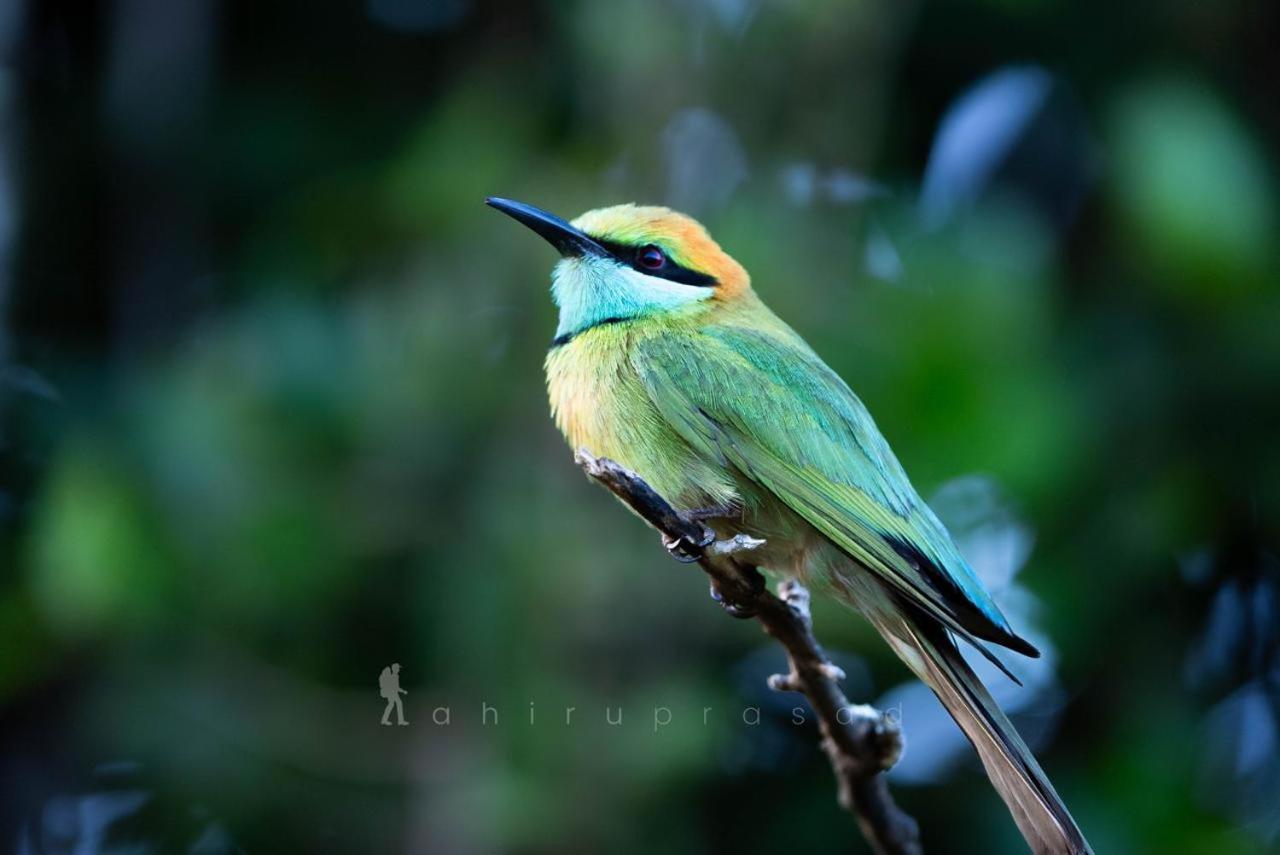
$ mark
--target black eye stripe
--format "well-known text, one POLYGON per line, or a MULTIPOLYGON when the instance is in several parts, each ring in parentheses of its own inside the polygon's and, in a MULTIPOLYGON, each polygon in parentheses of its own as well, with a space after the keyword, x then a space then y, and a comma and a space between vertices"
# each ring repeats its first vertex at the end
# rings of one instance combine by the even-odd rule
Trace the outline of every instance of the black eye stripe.
POLYGON ((681 284, 703 287, 714 287, 719 283, 715 278, 704 273, 681 266, 675 262, 663 251, 666 258, 665 264, 659 268, 650 268, 641 264, 638 257, 645 248, 657 245, 648 243, 636 246, 607 240, 591 236, 619 262, 645 274, 662 278, 681 284))

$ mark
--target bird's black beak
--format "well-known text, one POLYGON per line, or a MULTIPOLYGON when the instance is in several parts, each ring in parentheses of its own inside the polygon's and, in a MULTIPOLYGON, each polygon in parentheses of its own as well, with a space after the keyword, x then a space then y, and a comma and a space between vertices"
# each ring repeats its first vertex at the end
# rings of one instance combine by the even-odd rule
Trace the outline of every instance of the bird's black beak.
POLYGON ((533 230, 547 241, 565 257, 579 257, 588 255, 609 256, 608 250, 597 241, 557 216, 527 204, 497 197, 487 197, 486 204, 504 213, 533 230))

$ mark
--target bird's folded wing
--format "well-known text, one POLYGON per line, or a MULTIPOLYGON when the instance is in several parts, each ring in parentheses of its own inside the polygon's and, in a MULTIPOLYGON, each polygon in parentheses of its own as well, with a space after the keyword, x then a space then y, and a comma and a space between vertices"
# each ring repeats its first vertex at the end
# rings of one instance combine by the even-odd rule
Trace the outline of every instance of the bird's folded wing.
POLYGON ((986 639, 1035 656, 1035 649, 1015 635, 929 508, 920 500, 863 405, 843 381, 788 329, 766 332, 738 327, 707 327, 692 335, 663 335, 636 344, 631 360, 661 416, 689 443, 704 454, 717 456, 772 493, 859 563, 881 577, 893 590, 964 637, 986 639))

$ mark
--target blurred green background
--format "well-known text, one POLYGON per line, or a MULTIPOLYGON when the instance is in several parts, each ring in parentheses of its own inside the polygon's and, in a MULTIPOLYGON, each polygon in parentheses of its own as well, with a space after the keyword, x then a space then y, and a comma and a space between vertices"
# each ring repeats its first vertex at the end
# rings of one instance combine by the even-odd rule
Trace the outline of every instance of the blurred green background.
MULTIPOLYGON (((668 203, 694 214, 752 272, 757 290, 859 391, 922 493, 934 501, 1019 628, 1049 651, 1021 689, 991 679, 1099 852, 1240 853, 1275 849, 1280 838, 1280 321, 1276 4, 1223 2, 625 0, 621 2, 8 0, 0 13, 0 847, 17 852, 686 852, 867 851, 842 812, 809 715, 763 683, 783 662, 754 624, 729 620, 708 598, 701 573, 668 560, 654 535, 582 477, 547 416, 540 365, 555 322, 547 291, 552 252, 481 202, 490 193, 525 200, 567 216, 620 201, 668 203), (378 672, 399 661, 410 726, 381 728, 378 672)), ((909 745, 893 789, 935 853, 1023 852, 1012 823, 953 729, 859 618, 825 602, 815 610, 819 635, 850 671, 849 695, 900 710, 909 745)))

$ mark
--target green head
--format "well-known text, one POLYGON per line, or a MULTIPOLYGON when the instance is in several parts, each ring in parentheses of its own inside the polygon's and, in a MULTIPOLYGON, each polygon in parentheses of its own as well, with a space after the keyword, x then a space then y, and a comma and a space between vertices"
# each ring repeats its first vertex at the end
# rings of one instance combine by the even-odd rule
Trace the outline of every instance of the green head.
POLYGON ((562 257, 552 273, 552 296, 560 311, 556 337, 563 341, 593 326, 630 320, 736 298, 750 289, 746 271, 717 245, 696 220, 666 208, 627 204, 589 211, 570 223, 530 205, 491 197, 485 202, 534 230, 559 251, 562 257))

